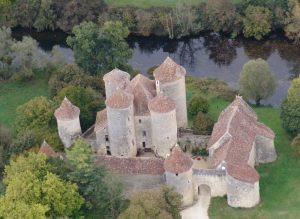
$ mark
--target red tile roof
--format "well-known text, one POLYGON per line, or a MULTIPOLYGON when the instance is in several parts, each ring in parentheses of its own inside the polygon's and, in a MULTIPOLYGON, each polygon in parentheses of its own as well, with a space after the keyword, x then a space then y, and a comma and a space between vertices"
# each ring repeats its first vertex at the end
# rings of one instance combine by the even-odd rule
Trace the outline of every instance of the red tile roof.
POLYGON ((193 164, 193 162, 191 158, 189 156, 182 152, 181 148, 179 146, 175 146, 172 151, 170 155, 165 159, 164 166, 165 170, 169 172, 177 174, 178 173, 182 173, 187 171, 191 169, 193 164))
POLYGON ((186 70, 181 66, 174 62, 171 58, 167 57, 163 63, 157 68, 155 69, 153 73, 156 80, 160 81, 162 83, 166 83, 178 80, 186 75, 186 70))
POLYGON ((99 156, 97 159, 96 163, 99 165, 103 165, 111 171, 116 173, 123 174, 136 175, 140 174, 151 175, 163 175, 165 171, 164 172, 163 164, 164 160, 160 158, 155 158, 137 157, 131 158, 108 156, 99 156))
POLYGON ((39 153, 45 154, 47 156, 56 157, 57 155, 57 154, 49 144, 44 140, 44 141, 41 146, 39 150, 39 153))
POLYGON ((129 82, 130 78, 130 76, 127 72, 120 70, 116 68, 115 69, 108 73, 103 76, 103 80, 106 82, 120 82, 118 83, 125 82, 129 82))
POLYGON ((132 104, 133 104, 133 95, 126 92, 122 90, 118 90, 114 92, 105 102, 108 107, 120 109, 127 108, 132 104))
POLYGON ((58 109, 56 109, 54 114, 57 119, 64 120, 71 120, 75 118, 79 117, 80 111, 80 109, 76 106, 71 103, 67 98, 66 96, 58 109))
POLYGON ((97 112, 96 121, 94 131, 97 132, 97 131, 102 129, 106 127, 107 125, 107 111, 108 110, 104 109, 101 111, 97 112))
POLYGON ((227 173, 234 178, 238 179, 239 180, 251 183, 254 183, 258 181, 259 179, 259 175, 256 170, 248 165, 244 165, 238 164, 229 163, 228 165, 227 163, 227 173))
MULTIPOLYGON (((216 168, 222 161, 226 161, 227 165, 232 164, 243 166, 247 165, 252 148, 255 142, 256 136, 263 136, 272 139, 274 139, 275 136, 272 130, 261 123, 257 122, 257 117, 255 113, 247 103, 238 95, 235 100, 220 114, 218 122, 215 124, 211 138, 208 145, 208 148, 212 147, 213 145, 221 139, 223 139, 220 146, 215 150, 210 160, 211 167, 216 168)), ((250 179, 245 176, 244 170, 249 170, 249 168, 253 169, 249 172, 253 171, 258 174, 254 168, 250 167, 242 169, 239 179, 245 178, 245 182, 250 179)), ((235 173, 233 177, 238 178, 238 170, 236 167, 233 171, 230 172, 235 173)), ((255 179, 256 174, 250 174, 249 177, 254 176, 253 180, 257 180, 255 179)))
POLYGON ((161 93, 156 96, 156 97, 149 101, 149 102, 148 106, 150 111, 160 113, 164 113, 169 112, 173 110, 175 110, 176 106, 174 101, 172 100, 166 95, 162 93, 161 93))

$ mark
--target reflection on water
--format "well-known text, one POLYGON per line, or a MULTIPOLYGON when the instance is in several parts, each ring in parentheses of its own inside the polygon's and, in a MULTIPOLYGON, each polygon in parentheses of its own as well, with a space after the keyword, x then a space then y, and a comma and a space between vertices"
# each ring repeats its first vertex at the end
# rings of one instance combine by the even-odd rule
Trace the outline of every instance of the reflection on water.
MULTIPOLYGON (((145 74, 150 67, 160 64, 168 55, 177 62, 184 66, 189 74, 194 76, 216 78, 224 80, 232 87, 238 88, 237 82, 243 65, 251 59, 262 58, 267 60, 271 70, 277 78, 278 84, 275 94, 263 103, 275 106, 279 106, 282 99, 286 94, 291 79, 299 75, 300 71, 300 50, 299 46, 291 44, 286 40, 279 37, 260 42, 251 40, 239 39, 234 40, 215 34, 207 34, 202 36, 178 40, 173 40, 154 38, 131 37, 128 41, 134 52, 133 56, 129 63, 135 68, 139 69, 145 74)), ((44 50, 49 51, 56 44, 61 45, 65 54, 69 58, 70 62, 74 61, 72 50, 66 46, 65 41, 67 35, 62 32, 52 32, 38 33, 25 31, 21 29, 13 32, 15 38, 19 39, 24 35, 30 35, 38 41, 44 50)))

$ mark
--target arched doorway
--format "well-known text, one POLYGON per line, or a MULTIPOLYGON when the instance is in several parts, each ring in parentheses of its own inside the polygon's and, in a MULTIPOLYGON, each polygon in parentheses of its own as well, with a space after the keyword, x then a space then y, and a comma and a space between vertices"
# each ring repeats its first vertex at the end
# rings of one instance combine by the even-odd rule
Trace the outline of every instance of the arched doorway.
POLYGON ((211 189, 208 185, 204 184, 203 184, 199 186, 198 187, 198 197, 203 196, 209 196, 210 198, 211 194, 211 189))

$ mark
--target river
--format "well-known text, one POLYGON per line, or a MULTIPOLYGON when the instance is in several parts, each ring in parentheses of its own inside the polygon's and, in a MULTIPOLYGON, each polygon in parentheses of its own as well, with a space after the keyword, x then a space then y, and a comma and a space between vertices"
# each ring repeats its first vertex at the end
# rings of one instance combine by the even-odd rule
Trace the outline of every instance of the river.
MULTIPOLYGON (((261 103, 278 107, 285 96, 288 88, 292 79, 300 73, 300 47, 289 42, 285 38, 278 36, 273 36, 264 41, 257 41, 240 38, 233 40, 229 38, 214 33, 178 40, 171 40, 158 38, 130 37, 128 42, 133 51, 133 55, 129 62, 133 67, 140 70, 145 74, 150 67, 160 64, 168 55, 178 63, 185 67, 189 75, 200 77, 217 78, 225 81, 232 87, 237 89, 239 76, 242 67, 247 61, 257 58, 262 58, 268 61, 270 69, 276 77, 277 81, 277 87, 273 96, 261 103)), ((18 39, 25 35, 29 35, 36 39, 45 51, 50 51, 55 44, 60 45, 69 62, 74 62, 73 51, 67 47, 65 40, 67 35, 60 31, 39 33, 18 29, 13 31, 13 36, 18 39)))

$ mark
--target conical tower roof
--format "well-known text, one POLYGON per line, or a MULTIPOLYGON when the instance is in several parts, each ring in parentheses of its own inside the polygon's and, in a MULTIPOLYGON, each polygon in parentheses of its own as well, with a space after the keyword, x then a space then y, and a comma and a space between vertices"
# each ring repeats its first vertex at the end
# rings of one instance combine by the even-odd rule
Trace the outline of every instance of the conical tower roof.
POLYGON ((71 120, 75 118, 79 117, 80 113, 80 109, 76 106, 71 103, 68 99, 69 98, 65 97, 60 106, 58 109, 56 109, 54 114, 57 119, 64 120, 71 120))
POLYGON ((166 158, 164 162, 164 169, 168 172, 174 173, 176 174, 186 172, 192 168, 193 162, 191 158, 189 156, 182 152, 181 148, 177 145, 173 148, 173 149, 169 157, 166 158))
POLYGON ((168 97, 168 96, 162 93, 159 93, 156 97, 149 101, 149 103, 148 107, 150 111, 160 113, 164 113, 169 112, 176 109, 176 107, 175 102, 168 97))
POLYGON ((108 73, 103 76, 103 80, 106 82, 120 82, 129 81, 130 79, 130 75, 128 73, 117 68, 115 68, 115 69, 108 73))
POLYGON ((109 108, 114 108, 121 109, 128 108, 133 102, 133 95, 126 92, 122 90, 116 90, 106 101, 106 106, 111 107, 109 108))
POLYGON ((45 154, 47 156, 56 157, 57 155, 57 154, 53 149, 46 141, 47 140, 44 140, 39 150, 39 153, 45 154))

